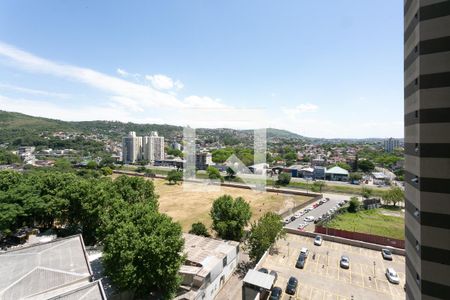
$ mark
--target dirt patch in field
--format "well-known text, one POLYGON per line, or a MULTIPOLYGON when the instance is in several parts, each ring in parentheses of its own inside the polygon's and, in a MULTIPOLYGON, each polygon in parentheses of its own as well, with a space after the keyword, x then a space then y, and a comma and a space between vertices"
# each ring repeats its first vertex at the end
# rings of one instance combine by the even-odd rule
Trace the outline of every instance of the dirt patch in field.
POLYGON ((231 195, 233 198, 242 197, 249 202, 253 213, 252 220, 257 220, 265 213, 270 211, 279 213, 300 204, 312 198, 305 196, 289 195, 265 192, 256 192, 252 190, 228 187, 210 187, 200 184, 190 183, 188 188, 182 184, 174 185, 168 185, 166 181, 161 179, 153 179, 158 196, 160 196, 159 201, 160 211, 169 215, 175 220, 180 222, 184 231, 188 231, 192 223, 200 221, 210 228, 211 222, 209 214, 213 201, 217 198, 225 194, 231 195))

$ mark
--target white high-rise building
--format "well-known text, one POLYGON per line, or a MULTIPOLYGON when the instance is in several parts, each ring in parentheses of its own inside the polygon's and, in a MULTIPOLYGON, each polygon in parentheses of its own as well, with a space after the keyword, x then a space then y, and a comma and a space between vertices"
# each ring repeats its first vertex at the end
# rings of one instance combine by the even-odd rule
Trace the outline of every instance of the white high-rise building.
POLYGON ((165 158, 164 145, 164 137, 160 137, 157 132, 153 131, 154 132, 151 132, 150 136, 144 136, 143 139, 143 158, 147 161, 152 162, 156 160, 162 160, 165 158))
POLYGON ((385 152, 393 152, 394 149, 399 147, 400 144, 398 139, 390 138, 385 140, 384 141, 384 148, 385 152))
POLYGON ((128 136, 122 138, 122 161, 125 163, 134 163, 142 157, 141 152, 142 154, 142 137, 138 137, 134 131, 130 132, 129 132, 128 136))

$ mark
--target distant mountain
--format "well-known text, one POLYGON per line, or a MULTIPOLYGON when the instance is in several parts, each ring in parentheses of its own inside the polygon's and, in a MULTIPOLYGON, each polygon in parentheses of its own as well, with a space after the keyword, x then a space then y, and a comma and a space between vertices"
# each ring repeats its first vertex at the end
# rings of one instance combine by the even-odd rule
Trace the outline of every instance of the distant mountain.
MULTIPOLYGON (((152 131, 156 131, 168 141, 175 140, 181 140, 183 135, 183 127, 165 124, 138 124, 130 122, 126 123, 115 121, 92 121, 70 122, 40 117, 36 117, 14 112, 0 111, 0 144, 7 143, 14 146, 23 145, 40 145, 40 141, 47 135, 54 132, 61 131, 77 133, 88 135, 94 134, 112 139, 118 141, 130 131, 134 131, 139 135, 145 135, 152 131)), ((209 128, 200 128, 196 130, 198 139, 211 143, 219 143, 227 145, 251 145, 253 142, 253 130, 240 130, 225 128, 207 129, 209 128)), ((290 131, 272 128, 267 128, 267 141, 270 143, 281 143, 285 142, 296 143, 306 142, 313 143, 338 143, 347 142, 347 143, 368 141, 369 142, 381 141, 381 139, 326 139, 305 137, 290 131)))
MULTIPOLYGON (((0 111, 0 144, 8 143, 17 145, 24 144, 36 144, 36 139, 43 133, 51 133, 60 131, 81 133, 87 135, 94 134, 107 137, 118 141, 130 131, 134 131, 139 135, 145 135, 152 131, 156 131, 168 140, 181 140, 183 133, 183 127, 165 124, 146 124, 126 123, 115 121, 92 121, 70 122, 26 115, 21 113, 0 111)), ((196 130, 198 138, 205 140, 211 143, 218 142, 228 145, 246 145, 253 142, 253 130, 240 130, 225 128, 210 129, 208 128, 200 128, 196 130)), ((304 140, 305 138, 297 134, 284 130, 268 128, 267 133, 268 140, 276 140, 293 139, 304 140)))

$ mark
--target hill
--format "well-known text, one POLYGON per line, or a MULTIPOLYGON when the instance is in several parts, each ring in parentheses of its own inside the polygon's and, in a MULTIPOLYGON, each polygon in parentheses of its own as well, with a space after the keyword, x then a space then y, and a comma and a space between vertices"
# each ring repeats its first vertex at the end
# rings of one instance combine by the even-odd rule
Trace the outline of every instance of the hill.
MULTIPOLYGON (((96 135, 118 141, 130 131, 134 131, 139 135, 143 135, 147 134, 151 131, 156 131, 168 140, 181 140, 183 133, 183 127, 165 124, 138 124, 130 122, 126 123, 115 121, 93 121, 71 122, 31 116, 19 113, 13 112, 0 111, 0 144, 9 144, 10 146, 29 145, 39 145, 43 144, 43 139, 48 139, 48 135, 55 132, 61 131, 86 135, 96 135)), ((227 145, 248 145, 253 143, 253 130, 240 130, 225 128, 210 129, 208 128, 200 128, 196 130, 198 138, 205 140, 211 143, 218 142, 227 145)), ((291 140, 296 140, 301 141, 307 139, 299 135, 285 130, 267 128, 267 135, 268 141, 291 140)))

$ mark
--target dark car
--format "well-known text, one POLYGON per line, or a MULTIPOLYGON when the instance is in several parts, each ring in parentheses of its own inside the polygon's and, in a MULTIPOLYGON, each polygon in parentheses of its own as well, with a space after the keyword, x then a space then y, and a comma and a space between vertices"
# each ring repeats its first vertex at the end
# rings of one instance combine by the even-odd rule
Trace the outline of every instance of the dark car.
POLYGON ((296 264, 296 268, 298 268, 303 269, 306 261, 306 257, 304 255, 300 255, 297 260, 296 264))
POLYGON ((279 287, 273 287, 271 291, 271 292, 269 300, 277 300, 281 299, 282 293, 282 289, 279 287))
POLYGON ((264 268, 261 268, 257 271, 267 274, 269 273, 268 269, 264 268))
POLYGON ((297 287, 298 283, 298 280, 294 277, 291 276, 289 279, 289 280, 286 287, 286 293, 292 295, 294 295, 296 292, 297 287))
POLYGON ((392 252, 390 250, 386 249, 383 249, 381 250, 383 259, 387 260, 391 260, 393 259, 392 256, 392 252))

